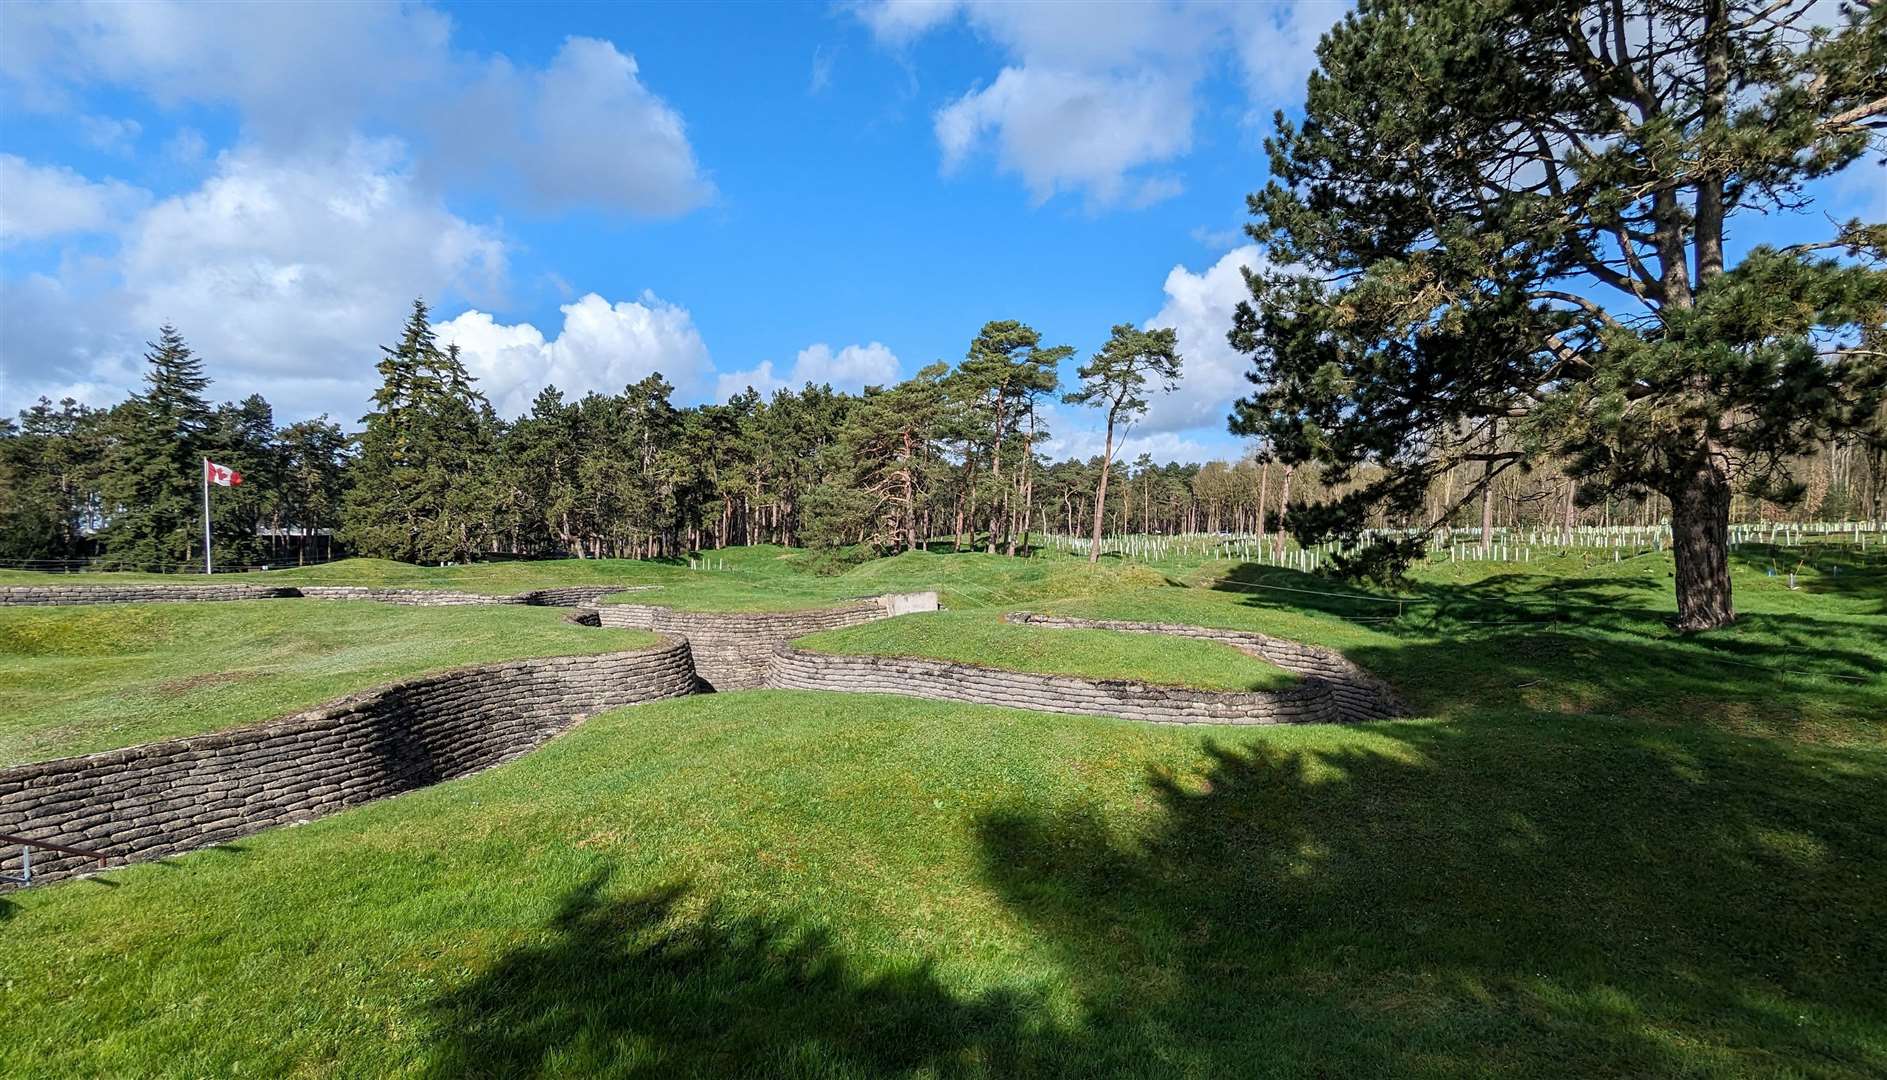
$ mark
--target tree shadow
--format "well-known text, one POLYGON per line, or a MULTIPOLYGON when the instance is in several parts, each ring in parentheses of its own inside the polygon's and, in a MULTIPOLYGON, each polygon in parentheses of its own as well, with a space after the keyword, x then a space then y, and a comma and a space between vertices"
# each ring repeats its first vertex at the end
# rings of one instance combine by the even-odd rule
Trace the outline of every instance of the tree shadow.
POLYGON ((699 903, 680 885, 621 897, 609 894, 607 870, 596 873, 564 897, 543 941, 511 951, 469 984, 434 1001, 432 1011, 447 1040, 427 1064, 427 1075, 815 1075, 974 1074, 1014 1075, 1032 1062, 1052 1060, 1061 1038, 1021 996, 998 991, 972 997, 954 992, 937 978, 931 960, 868 972, 851 963, 825 930, 729 911, 714 900, 699 903))
MULTIPOLYGON (((1680 720, 1705 710, 1745 709, 1782 722, 1792 715, 1843 715, 1863 720, 1887 711, 1887 623, 1834 622, 1796 613, 1745 613, 1731 629, 1706 635, 1680 634, 1667 626, 1663 609, 1633 602, 1642 591, 1663 592, 1662 580, 1571 578, 1542 591, 1537 576, 1499 574, 1468 584, 1424 583, 1412 589, 1405 613, 1357 614, 1364 601, 1324 598, 1279 588, 1246 592, 1222 583, 1214 587, 1239 593, 1241 607, 1300 614, 1307 609, 1352 620, 1377 632, 1373 642, 1345 647, 1345 655, 1394 684, 1419 715, 1490 709, 1602 712, 1680 720)), ((1230 581, 1337 592, 1329 581, 1303 573, 1284 579, 1271 567, 1237 568, 1230 581)))
POLYGON ((1812 595, 1827 595, 1849 600, 1872 601, 1872 608, 1859 613, 1887 615, 1887 558, 1879 548, 1865 553, 1831 544, 1791 548, 1751 543, 1737 546, 1730 555, 1732 566, 1739 566, 1752 573, 1771 574, 1783 578, 1797 568, 1808 571, 1797 584, 1801 590, 1812 595))
POLYGON ((1880 964, 1887 953, 1887 848, 1880 844, 1883 770, 1815 750, 1697 731, 1666 744, 1647 740, 1644 726, 1605 721, 1547 729, 1521 724, 1377 726, 1384 738, 1328 751, 1287 751, 1270 742, 1207 747, 1209 763, 1199 774, 1148 776, 1151 827, 1123 832, 1120 813, 1013 803, 980 821, 985 876, 1019 918, 1077 975, 1087 1024, 1064 1052, 1092 1073, 1156 1061, 1195 1075, 1682 1075, 1750 1072, 1829 1076, 1887 1075, 1887 983, 1880 964))

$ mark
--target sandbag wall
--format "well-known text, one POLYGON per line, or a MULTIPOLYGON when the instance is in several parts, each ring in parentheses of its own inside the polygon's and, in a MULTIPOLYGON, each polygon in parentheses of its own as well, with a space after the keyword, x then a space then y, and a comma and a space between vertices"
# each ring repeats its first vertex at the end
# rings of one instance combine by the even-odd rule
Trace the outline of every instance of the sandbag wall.
POLYGON ((1328 685, 1341 719, 1352 721, 1374 720, 1403 715, 1407 712, 1389 684, 1332 650, 1252 632, 1177 624, 1086 619, 1018 612, 1005 615, 1006 622, 1046 628, 1097 629, 1195 638, 1219 642, 1267 661, 1286 670, 1328 685))
POLYGON ((775 649, 787 642, 819 631, 841 628, 911 612, 938 610, 938 593, 924 592, 880 596, 829 609, 764 613, 683 611, 660 606, 631 604, 605 604, 598 609, 601 626, 649 630, 680 635, 691 643, 697 673, 715 690, 753 689, 765 686, 775 649))
MULTIPOLYGON (((617 707, 692 693, 696 679, 687 642, 671 636, 657 646, 633 652, 507 661, 407 679, 259 726, 0 769, 0 831, 109 854, 113 864, 146 860, 254 833, 270 826, 313 819, 353 806, 483 769, 534 748, 587 715, 617 707)), ((35 852, 35 881, 92 869, 86 859, 35 852)))
POLYGON ((364 600, 410 606, 513 605, 576 607, 595 604, 601 597, 615 593, 648 591, 660 587, 607 585, 555 587, 507 595, 498 595, 434 589, 355 586, 270 586, 251 584, 205 584, 32 585, 0 587, 0 606, 48 606, 81 604, 226 601, 304 598, 338 600, 364 600))
POLYGON ((1284 692, 1218 692, 1150 685, 1126 680, 1098 680, 1007 671, 919 658, 827 654, 799 650, 787 643, 776 649, 767 685, 774 688, 889 694, 1056 713, 1101 715, 1154 723, 1203 723, 1250 725, 1334 722, 1343 719, 1325 683, 1310 681, 1284 692))

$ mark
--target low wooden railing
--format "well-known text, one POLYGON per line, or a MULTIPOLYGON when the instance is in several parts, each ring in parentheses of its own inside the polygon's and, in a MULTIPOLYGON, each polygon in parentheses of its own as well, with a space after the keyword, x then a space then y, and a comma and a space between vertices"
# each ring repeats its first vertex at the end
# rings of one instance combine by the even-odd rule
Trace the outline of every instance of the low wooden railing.
POLYGON ((32 850, 37 849, 96 860, 100 868, 104 868, 109 856, 100 852, 0 833, 0 846, 20 845, 22 868, 19 874, 0 874, 0 883, 27 885, 32 884, 32 850))

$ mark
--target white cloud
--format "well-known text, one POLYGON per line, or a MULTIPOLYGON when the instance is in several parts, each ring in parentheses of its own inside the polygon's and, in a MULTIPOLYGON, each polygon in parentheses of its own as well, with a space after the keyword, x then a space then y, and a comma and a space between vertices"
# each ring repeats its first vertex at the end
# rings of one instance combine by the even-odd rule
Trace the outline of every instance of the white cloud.
POLYGON ((149 193, 116 180, 92 181, 66 167, 35 165, 14 154, 0 154, 0 243, 10 243, 76 233, 108 231, 149 198, 149 193))
POLYGON ((808 95, 818 96, 830 88, 833 69, 836 58, 836 50, 822 46, 815 48, 812 60, 808 85, 808 95))
MULTIPOLYGON (((1239 4, 1231 7, 1232 27, 1241 70, 1254 106, 1302 100, 1308 76, 1316 64, 1315 48, 1320 37, 1346 15, 1350 4, 1323 0, 1302 0, 1289 4, 1239 4)), ((1262 110, 1254 108, 1255 118, 1269 118, 1262 110)))
POLYGON ((135 149, 135 145, 142 132, 142 125, 134 120, 91 115, 79 118, 79 129, 86 142, 103 152, 129 156, 135 149))
POLYGON ((1287 4, 1260 4, 1227 0, 1182 4, 1144 3, 1107 5, 999 0, 883 1, 856 3, 851 9, 887 47, 904 48, 927 33, 960 19, 1005 54, 1007 63, 988 86, 965 91, 935 114, 934 125, 946 171, 957 168, 986 146, 993 146, 998 169, 1019 175, 1038 203, 1058 193, 1082 191, 1091 205, 1146 205, 1177 192, 1181 180, 1172 175, 1147 175, 1145 170, 1171 164, 1191 150, 1197 86, 1228 53, 1239 67, 1254 113, 1300 98, 1318 37, 1347 10, 1349 4, 1308 0, 1287 4))
POLYGON ((1248 244, 1225 254, 1203 272, 1195 273, 1182 266, 1175 266, 1164 281, 1165 304, 1147 324, 1148 328, 1174 328, 1183 362, 1181 386, 1175 393, 1154 398, 1143 426, 1151 433, 1210 427, 1222 430, 1234 401, 1252 389, 1244 374, 1250 367, 1250 359, 1232 349, 1226 338, 1236 304, 1250 296, 1240 269, 1263 265, 1257 246, 1248 244))
POLYGON ((884 344, 874 341, 864 345, 852 344, 835 351, 827 343, 816 343, 799 351, 789 372, 783 376, 775 372, 773 362, 768 360, 751 369, 720 374, 714 399, 723 401, 749 387, 767 396, 779 389, 796 388, 808 383, 829 384, 839 390, 857 392, 867 385, 885 386, 897 382, 901 376, 901 366, 895 354, 884 344))
POLYGON ((288 417, 328 411, 349 422, 360 414, 375 381, 376 343, 394 339, 413 297, 485 296, 502 287, 507 247, 492 229, 460 219, 411 181, 397 143, 357 141, 339 155, 280 160, 258 152, 224 154, 201 188, 151 205, 124 225, 116 253, 87 262, 66 261, 56 278, 45 274, 7 283, 7 302, 0 306, 0 360, 11 394, 31 395, 77 385, 131 390, 144 344, 164 322, 174 323, 205 361, 221 398, 262 392, 288 417))
MULTIPOLYGON (((1216 458, 1237 457, 1237 450, 1223 439, 1209 441, 1186 433, 1147 430, 1143 425, 1137 425, 1123 432, 1116 432, 1115 463, 1131 463, 1143 452, 1158 463, 1179 462, 1202 462, 1216 458)), ((1043 444, 1043 453, 1052 460, 1078 459, 1086 460, 1100 456, 1105 448, 1105 432, 1092 416, 1050 411, 1049 424, 1053 436, 1043 444)))
POLYGON ((657 217, 683 213, 709 199, 713 189, 697 165, 680 116, 640 81, 637 60, 604 40, 570 37, 545 69, 518 68, 502 55, 476 56, 453 48, 451 18, 423 4, 280 2, 239 8, 164 0, 131 4, 14 4, 7 7, 7 33, 0 36, 0 81, 22 107, 63 110, 81 88, 108 86, 138 91, 165 108, 188 104, 234 106, 242 117, 244 141, 284 155, 343 145, 359 131, 396 132, 419 151, 424 174, 444 179, 521 180, 530 196, 549 210, 584 206, 657 217))
POLYGON ((25 3, 8 5, 8 32, 0 42, 0 74, 26 91, 29 100, 55 106, 75 88, 98 83, 138 89, 166 108, 187 102, 238 106, 253 133, 275 143, 317 132, 345 134, 363 111, 420 89, 448 83, 450 19, 430 8, 387 3, 281 2, 240 8, 166 0, 135 3, 25 3))
POLYGON ((1177 193, 1172 178, 1129 179, 1130 171, 1142 165, 1170 161, 1191 149, 1192 101, 1188 81, 1151 71, 1129 76, 1095 75, 1027 67, 1008 67, 987 87, 967 94, 936 113, 935 126, 946 172, 959 168, 990 136, 994 139, 1000 168, 1020 175, 1038 204, 1063 191, 1086 191, 1098 205, 1128 201, 1143 204, 1177 193))
POLYGON ((463 96, 434 111, 440 166, 449 173, 479 171, 515 175, 539 206, 604 206, 652 216, 679 215, 709 200, 713 188, 699 170, 680 115, 641 83, 637 61, 607 41, 571 36, 543 72, 520 71, 501 58, 488 64, 481 79, 463 96))
POLYGON ((468 368, 501 415, 513 417, 528 413, 532 399, 546 385, 556 385, 570 400, 591 391, 614 393, 658 370, 685 401, 700 397, 713 375, 710 353, 687 310, 645 291, 637 300, 612 303, 592 292, 561 308, 565 320, 557 338, 549 339, 531 323, 502 324, 486 313, 472 309, 435 326, 440 345, 457 343, 468 368))
POLYGON ((178 130, 164 145, 164 153, 174 161, 187 165, 195 165, 203 159, 207 152, 207 142, 202 133, 193 128, 186 127, 178 130))

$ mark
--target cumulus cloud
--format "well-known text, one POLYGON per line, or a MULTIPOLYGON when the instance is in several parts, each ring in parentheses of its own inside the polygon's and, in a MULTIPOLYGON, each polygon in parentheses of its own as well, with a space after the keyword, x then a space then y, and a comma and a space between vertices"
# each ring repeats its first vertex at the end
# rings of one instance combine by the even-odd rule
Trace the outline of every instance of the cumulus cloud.
POLYGON ((568 37, 547 69, 540 72, 521 71, 500 57, 488 63, 482 79, 462 98, 436 112, 440 166, 451 171, 484 170, 520 177, 528 194, 541 206, 610 206, 652 216, 676 216, 709 199, 713 189, 698 167, 680 115, 640 82, 638 61, 609 42, 591 38, 568 37))
POLYGON ((926 34, 959 19, 1006 55, 1008 61, 990 84, 968 89, 935 113, 934 126, 946 170, 956 169, 980 150, 993 147, 997 169, 1018 175, 1038 203, 1058 193, 1081 192, 1092 206, 1146 205, 1176 193, 1182 184, 1169 167, 1191 149, 1197 87, 1224 55, 1235 59, 1255 113, 1300 96, 1319 36, 1349 5, 1309 0, 1288 4, 1224 2, 1119 4, 1098 12, 1089 5, 1005 0, 881 0, 852 6, 879 42, 902 49, 926 34))
POLYGON ((133 152, 137 141, 142 133, 142 125, 133 119, 89 115, 79 118, 79 129, 86 142, 102 152, 127 156, 133 152))
POLYGON ((899 360, 889 348, 880 342, 873 341, 865 345, 851 344, 835 351, 827 343, 816 343, 799 351, 789 371, 784 375, 776 373, 773 362, 769 359, 752 369, 722 373, 716 383, 715 398, 722 401, 749 388, 768 396, 779 389, 796 388, 809 383, 830 385, 839 390, 857 392, 870 385, 886 386, 897 382, 902 374, 899 360))
POLYGON ((93 181, 66 167, 35 165, 16 155, 0 153, 0 243, 14 243, 76 233, 98 232, 112 228, 137 207, 149 200, 148 192, 115 180, 93 181))
POLYGON ((479 56, 454 48, 451 19, 424 4, 283 2, 244 7, 236 18, 227 7, 165 0, 130 4, 15 4, 8 7, 8 33, 0 36, 0 80, 21 107, 68 110, 75 91, 107 86, 142 93, 165 108, 191 104, 235 107, 242 117, 244 140, 284 154, 346 143, 359 130, 396 133, 422 152, 422 164, 438 177, 520 179, 533 200, 546 209, 588 207, 652 216, 681 214, 708 199, 713 189, 698 167, 680 115, 640 81, 637 60, 608 41, 573 36, 543 70, 517 67, 502 55, 479 56))
POLYGON ((42 274, 6 283, 7 302, 0 306, 0 359, 10 395, 20 397, 90 386, 99 400, 134 386, 139 352, 161 323, 174 323, 206 362, 221 397, 261 392, 290 416, 329 411, 349 421, 360 413, 375 381, 373 344, 394 338, 413 297, 489 296, 503 285, 507 247, 495 230, 461 219, 412 181, 396 142, 356 141, 336 156, 279 159, 257 152, 224 154, 201 188, 150 205, 123 224, 116 253, 87 261, 66 261, 57 277, 42 274))
POLYGON ((1148 328, 1174 328, 1178 349, 1184 359, 1181 386, 1175 393, 1154 398, 1143 426, 1148 432, 1171 432, 1193 428, 1222 429, 1233 402, 1251 389, 1244 373, 1250 368, 1250 359, 1232 349, 1226 338, 1236 305, 1249 296, 1241 270, 1264 264, 1257 246, 1247 244, 1223 255, 1212 266, 1197 274, 1182 265, 1173 267, 1163 284, 1166 300, 1159 312, 1146 323, 1148 328))
POLYGON ((1129 178, 1128 173, 1139 166, 1173 160, 1191 149, 1192 111, 1191 87, 1185 80, 1149 71, 1127 76, 1086 74, 1026 67, 1006 67, 990 86, 968 93, 936 113, 935 128, 946 172, 959 168, 989 137, 994 140, 1000 169, 1020 175, 1038 205, 1061 191, 1086 191, 1096 204, 1149 203, 1177 193, 1177 184, 1169 177, 1129 178))
POLYGON ((652 373, 661 372, 683 401, 700 397, 714 375, 710 354, 688 310, 645 291, 637 300, 612 302, 592 292, 561 308, 564 324, 555 338, 549 339, 531 323, 502 324, 485 312, 471 309, 435 327, 440 345, 457 344, 469 369, 501 415, 513 417, 527 413, 538 390, 554 383, 570 400, 591 391, 612 394, 652 373))
MULTIPOLYGON (((1130 463, 1143 453, 1159 463, 1180 462, 1202 462, 1213 459, 1237 456, 1224 439, 1207 440, 1188 433, 1149 430, 1143 425, 1136 425, 1122 434, 1116 433, 1115 461, 1130 463)), ((1053 436, 1043 444, 1043 452, 1052 460, 1076 459, 1085 460, 1099 457, 1105 448, 1105 434, 1102 428, 1093 425, 1092 416, 1050 412, 1048 420, 1053 436)))

